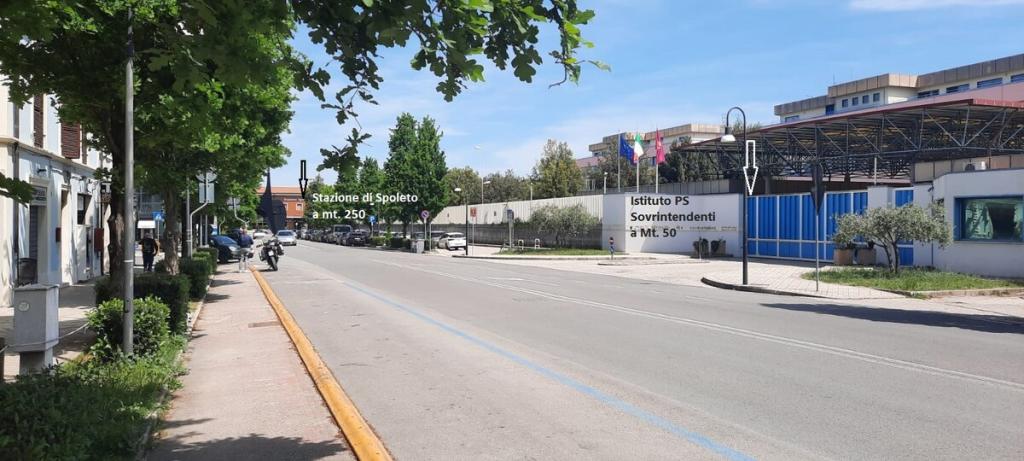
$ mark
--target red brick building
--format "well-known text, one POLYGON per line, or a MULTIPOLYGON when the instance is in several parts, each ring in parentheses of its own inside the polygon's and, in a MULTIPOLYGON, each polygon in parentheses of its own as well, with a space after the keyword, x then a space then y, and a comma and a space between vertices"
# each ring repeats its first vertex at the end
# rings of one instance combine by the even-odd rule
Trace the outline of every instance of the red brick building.
MULTIPOLYGON (((273 200, 280 201, 285 205, 286 213, 286 227, 293 230, 301 228, 304 222, 305 202, 301 195, 300 187, 296 186, 272 186, 272 195, 273 200)), ((261 197, 264 192, 265 187, 261 186, 256 191, 261 197)))

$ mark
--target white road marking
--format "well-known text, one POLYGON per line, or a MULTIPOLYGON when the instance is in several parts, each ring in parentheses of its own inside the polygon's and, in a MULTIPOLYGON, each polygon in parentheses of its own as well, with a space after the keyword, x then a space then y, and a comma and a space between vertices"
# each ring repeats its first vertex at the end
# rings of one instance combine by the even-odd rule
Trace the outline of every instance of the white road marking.
POLYGON ((901 369, 1001 386, 1024 392, 1024 383, 1010 381, 922 364, 828 345, 734 327, 716 323, 652 312, 622 306, 555 294, 537 290, 470 278, 448 273, 378 260, 372 260, 378 263, 406 269, 411 269, 446 277, 544 297, 553 300, 574 303, 591 307, 682 324, 753 339, 795 347, 901 369))

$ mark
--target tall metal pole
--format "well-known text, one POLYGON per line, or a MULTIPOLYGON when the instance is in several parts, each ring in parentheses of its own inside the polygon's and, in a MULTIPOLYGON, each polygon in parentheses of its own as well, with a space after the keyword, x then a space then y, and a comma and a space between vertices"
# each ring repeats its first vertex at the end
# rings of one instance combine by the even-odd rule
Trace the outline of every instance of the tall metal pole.
POLYGON ((122 342, 122 349, 125 355, 133 355, 133 324, 134 264, 135 260, 134 179, 133 171, 134 167, 133 134, 134 128, 133 119, 134 115, 133 104, 133 59, 134 53, 131 23, 133 14, 129 8, 128 15, 127 53, 125 72, 125 161, 124 174, 125 186, 124 217, 124 249, 125 255, 123 269, 123 294, 124 300, 122 342))
MULTIPOLYGON (((468 238, 470 229, 469 225, 468 188, 463 195, 465 204, 465 228, 466 234, 464 235, 468 238)), ((469 255, 468 243, 464 247, 466 257, 469 255)))
POLYGON ((603 179, 603 194, 607 195, 607 172, 604 172, 603 179))
POLYGON ((190 199, 191 191, 190 179, 186 179, 186 184, 186 228, 185 257, 191 257, 193 253, 192 243, 192 215, 190 199))
MULTIPOLYGON (((747 230, 748 226, 748 208, 747 199, 749 191, 744 183, 744 191, 742 195, 741 216, 741 227, 742 265, 742 285, 748 285, 748 234, 747 230)), ((727 135, 730 129, 729 116, 733 110, 738 110, 742 116, 742 137, 743 153, 745 156, 745 162, 748 154, 746 150, 747 146, 746 140, 747 134, 747 128, 745 112, 740 107, 733 107, 727 112, 725 129, 727 135)))

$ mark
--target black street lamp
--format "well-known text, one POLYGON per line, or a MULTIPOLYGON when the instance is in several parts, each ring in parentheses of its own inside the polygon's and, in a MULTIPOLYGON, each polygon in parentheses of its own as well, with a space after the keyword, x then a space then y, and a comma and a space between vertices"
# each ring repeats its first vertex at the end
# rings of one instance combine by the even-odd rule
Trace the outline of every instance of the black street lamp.
MULTIPOLYGON (((748 285, 748 239, 747 228, 748 212, 747 197, 749 190, 744 183, 744 193, 742 198, 741 213, 741 223, 742 235, 741 239, 742 253, 742 285, 748 285)), ((744 152, 744 162, 747 162, 745 149, 747 149, 747 144, 746 140, 747 130, 746 116, 744 111, 738 106, 734 106, 728 110, 726 115, 725 132, 720 141, 726 143, 732 143, 736 142, 736 137, 730 133, 731 127, 729 120, 729 116, 733 110, 738 110, 742 116, 742 134, 741 134, 744 152)))

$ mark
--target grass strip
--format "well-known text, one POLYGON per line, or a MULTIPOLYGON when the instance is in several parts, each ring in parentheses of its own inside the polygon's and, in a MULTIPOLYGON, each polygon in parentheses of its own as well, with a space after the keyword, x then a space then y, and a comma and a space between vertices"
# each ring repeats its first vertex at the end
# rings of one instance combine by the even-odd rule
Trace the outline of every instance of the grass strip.
MULTIPOLYGON (((1024 287, 1024 280, 995 279, 960 273, 924 268, 902 268, 898 274, 894 274, 883 268, 838 268, 821 271, 820 278, 822 282, 900 291, 935 291, 1024 287)), ((804 279, 814 280, 814 272, 809 272, 802 275, 804 279)))

